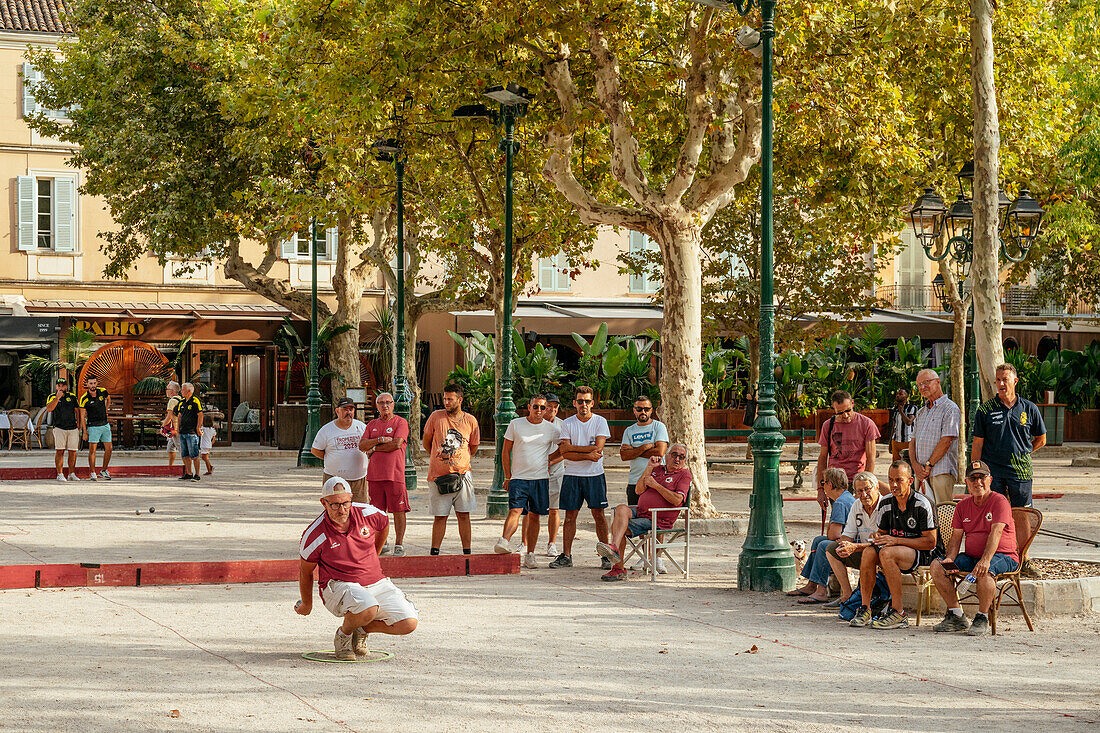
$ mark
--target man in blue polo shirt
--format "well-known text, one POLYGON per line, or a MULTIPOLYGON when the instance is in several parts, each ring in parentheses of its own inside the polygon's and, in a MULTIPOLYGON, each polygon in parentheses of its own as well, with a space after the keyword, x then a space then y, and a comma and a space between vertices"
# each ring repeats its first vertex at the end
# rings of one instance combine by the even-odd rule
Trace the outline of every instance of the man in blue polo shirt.
POLYGON ((992 490, 1008 497, 1011 507, 1031 507, 1033 470, 1031 454, 1046 444, 1046 428, 1040 411, 1034 403, 1016 394, 1017 374, 1015 367, 1009 364, 1002 364, 996 368, 997 395, 980 406, 975 415, 971 461, 984 461, 989 467, 992 477, 992 490))

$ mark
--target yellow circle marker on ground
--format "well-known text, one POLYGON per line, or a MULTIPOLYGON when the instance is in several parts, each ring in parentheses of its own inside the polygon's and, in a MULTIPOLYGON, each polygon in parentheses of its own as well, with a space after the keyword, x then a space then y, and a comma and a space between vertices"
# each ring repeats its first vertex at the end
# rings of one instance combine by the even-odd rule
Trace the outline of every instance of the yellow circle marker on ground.
POLYGON ((300 657, 312 661, 328 663, 359 663, 383 661, 392 658, 393 654, 388 652, 373 650, 369 650, 367 654, 352 660, 341 660, 336 658, 334 651, 315 651, 302 653, 300 657))

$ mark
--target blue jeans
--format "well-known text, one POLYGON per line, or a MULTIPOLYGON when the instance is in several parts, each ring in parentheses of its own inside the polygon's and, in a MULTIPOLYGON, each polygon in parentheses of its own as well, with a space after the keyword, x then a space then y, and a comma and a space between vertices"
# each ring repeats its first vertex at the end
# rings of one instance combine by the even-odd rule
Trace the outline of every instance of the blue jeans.
POLYGON ((825 536, 818 536, 812 541, 810 552, 801 573, 802 577, 821 586, 827 586, 832 570, 827 558, 827 552, 830 546, 834 546, 837 544, 825 536))
POLYGON ((181 448, 181 453, 183 458, 199 458, 199 453, 200 437, 193 433, 188 433, 179 435, 181 448))

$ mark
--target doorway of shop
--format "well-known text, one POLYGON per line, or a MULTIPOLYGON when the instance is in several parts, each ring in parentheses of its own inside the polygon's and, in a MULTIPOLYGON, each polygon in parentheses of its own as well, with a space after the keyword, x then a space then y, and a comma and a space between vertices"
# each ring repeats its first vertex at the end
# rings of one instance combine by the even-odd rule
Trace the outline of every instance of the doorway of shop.
POLYGON ((202 383, 205 390, 203 399, 206 410, 212 411, 212 422, 216 432, 215 445, 231 445, 235 442, 259 441, 264 420, 263 373, 264 347, 260 345, 197 344, 192 350, 193 370, 197 381, 202 383))

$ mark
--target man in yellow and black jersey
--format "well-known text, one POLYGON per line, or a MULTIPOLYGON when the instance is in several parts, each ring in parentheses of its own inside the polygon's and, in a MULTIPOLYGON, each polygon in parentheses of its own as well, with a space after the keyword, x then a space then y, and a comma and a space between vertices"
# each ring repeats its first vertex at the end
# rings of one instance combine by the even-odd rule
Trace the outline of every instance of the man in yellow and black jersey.
POLYGON ((174 408, 176 419, 176 431, 179 436, 181 452, 183 460, 184 470, 181 480, 199 481, 199 457, 201 432, 203 424, 203 407, 201 402, 194 393, 194 385, 188 381, 181 386, 181 398, 174 408))
POLYGON ((78 418, 79 405, 76 396, 68 391, 68 379, 60 376, 56 381, 56 390, 47 403, 46 409, 51 415, 52 432, 55 448, 55 464, 58 481, 77 480, 76 469, 76 456, 80 443, 80 434, 78 418), (63 460, 66 453, 68 454, 68 480, 65 475, 63 460))
POLYGON ((85 391, 79 400, 81 429, 84 439, 88 441, 89 455, 90 479, 95 482, 99 477, 110 481, 111 477, 108 468, 112 453, 112 436, 107 414, 110 404, 110 397, 106 389, 99 387, 96 375, 90 375, 85 378, 85 391), (96 466, 96 446, 101 442, 104 447, 102 468, 97 476, 96 466))

